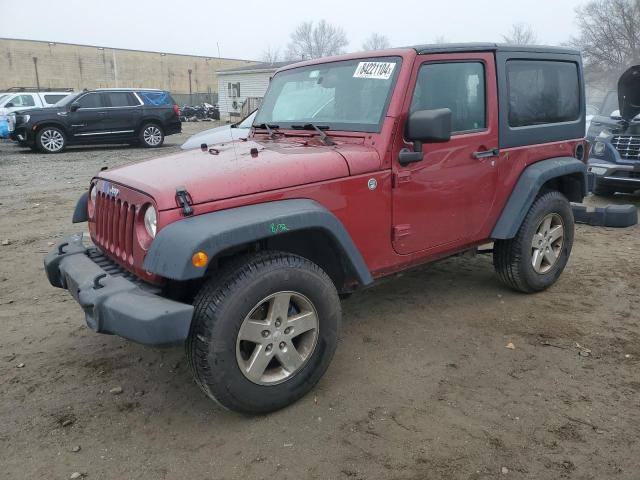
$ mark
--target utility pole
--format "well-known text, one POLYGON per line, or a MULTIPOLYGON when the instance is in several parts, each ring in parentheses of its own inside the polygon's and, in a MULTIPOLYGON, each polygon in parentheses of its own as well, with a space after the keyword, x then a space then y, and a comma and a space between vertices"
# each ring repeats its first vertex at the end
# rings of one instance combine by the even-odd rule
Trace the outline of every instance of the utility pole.
POLYGON ((38 90, 40 90, 40 87, 38 69, 37 64, 38 58, 34 56, 33 59, 35 73, 36 81, 36 85, 38 90))
POLYGON ((190 105, 193 105, 192 98, 192 69, 188 69, 189 83, 189 99, 190 105))

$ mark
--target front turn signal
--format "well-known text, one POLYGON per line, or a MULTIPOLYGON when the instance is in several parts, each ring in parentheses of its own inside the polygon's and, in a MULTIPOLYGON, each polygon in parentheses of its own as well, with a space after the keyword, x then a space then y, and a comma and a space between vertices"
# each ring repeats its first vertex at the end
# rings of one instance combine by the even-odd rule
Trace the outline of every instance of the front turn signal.
POLYGON ((204 267, 207 265, 208 261, 208 256, 205 252, 201 251, 197 251, 199 252, 194 253, 192 257, 192 262, 195 267, 200 268, 204 267))

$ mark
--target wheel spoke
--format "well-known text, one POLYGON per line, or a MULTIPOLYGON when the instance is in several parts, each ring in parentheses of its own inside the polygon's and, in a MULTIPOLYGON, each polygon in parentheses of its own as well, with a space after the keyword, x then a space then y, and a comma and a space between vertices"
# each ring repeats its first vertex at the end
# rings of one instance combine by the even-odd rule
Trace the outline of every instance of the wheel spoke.
POLYGON ((289 327, 293 327, 292 339, 301 334, 306 332, 317 328, 318 321, 315 313, 311 311, 308 311, 289 318, 287 323, 289 327))
POLYGON ((293 372, 303 363, 303 359, 299 353, 294 346, 290 343, 283 350, 279 349, 276 353, 276 357, 283 367, 283 368, 289 372, 293 372))
POLYGON ((543 252, 539 249, 534 249, 532 259, 532 264, 535 270, 539 272, 541 267, 544 256, 543 252))
POLYGON ((263 345, 257 345, 246 364, 245 373, 248 378, 259 383, 272 357, 271 355, 267 353, 263 345))
POLYGON ((556 252, 553 248, 549 248, 544 251, 544 256, 550 266, 554 265, 556 261, 558 256, 556 252))
POLYGON ((269 326, 263 322, 252 320, 246 320, 243 324, 238 334, 238 339, 255 343, 260 344, 264 341, 264 337, 262 336, 262 332, 269 326))
POLYGON ((281 293, 274 296, 271 300, 269 307, 269 311, 267 316, 267 320, 270 325, 274 323, 276 319, 280 318, 282 322, 287 320, 288 314, 291 297, 291 293, 281 293))
POLYGON ((552 221, 552 217, 550 216, 548 216, 543 222, 539 231, 546 232, 547 232, 550 230, 552 221))
POLYGON ((555 243, 555 242, 563 237, 564 233, 564 227, 561 225, 557 225, 552 228, 551 229, 549 233, 551 243, 555 243))

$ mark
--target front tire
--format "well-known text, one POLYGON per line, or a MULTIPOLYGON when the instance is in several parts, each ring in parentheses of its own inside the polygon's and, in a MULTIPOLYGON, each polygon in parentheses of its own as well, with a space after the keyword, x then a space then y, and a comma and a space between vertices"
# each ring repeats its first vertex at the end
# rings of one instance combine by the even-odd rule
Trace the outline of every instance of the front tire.
POLYGON ((48 126, 50 127, 44 127, 36 133, 36 147, 41 152, 50 154, 62 152, 66 147, 66 137, 63 131, 56 127, 48 126))
POLYGON ((557 191, 551 191, 538 197, 530 208, 515 237, 507 240, 497 240, 494 244, 493 262, 497 275, 504 284, 515 290, 526 293, 541 291, 548 288, 556 282, 566 265, 572 248, 574 235, 574 219, 570 204, 564 195, 557 191))
POLYGON ((142 145, 147 148, 157 148, 163 145, 164 139, 164 132, 162 128, 158 125, 154 123, 148 123, 143 125, 140 131, 139 138, 142 145))
POLYGON ((186 345, 187 356, 195 381, 208 396, 230 410, 252 414, 272 412, 291 404, 306 394, 318 381, 327 369, 335 351, 341 315, 340 301, 334 284, 320 267, 306 259, 295 255, 276 252, 262 252, 233 263, 204 285, 194 300, 195 311, 186 345))

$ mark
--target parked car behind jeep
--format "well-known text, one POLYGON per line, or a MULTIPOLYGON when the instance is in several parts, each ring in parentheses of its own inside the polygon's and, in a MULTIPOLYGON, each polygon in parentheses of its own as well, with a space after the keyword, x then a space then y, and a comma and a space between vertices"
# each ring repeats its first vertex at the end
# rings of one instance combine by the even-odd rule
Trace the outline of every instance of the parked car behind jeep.
POLYGON ((179 108, 167 91, 144 89, 98 89, 76 93, 65 98, 51 108, 22 110, 16 113, 14 131, 11 137, 21 145, 46 153, 59 153, 69 145, 109 144, 134 143, 150 148, 160 147, 164 143, 165 136, 180 133, 179 108))
POLYGON ((419 46, 325 58, 283 67, 275 74, 256 117, 250 138, 98 172, 78 202, 73 222, 87 222, 93 246, 84 245, 81 233, 61 241, 44 260, 50 284, 68 290, 83 308, 88 326, 97 332, 112 333, 146 344, 183 343, 193 376, 205 394, 229 409, 252 413, 269 412, 288 405, 306 394, 326 371, 337 346, 341 315, 340 296, 365 288, 384 276, 493 242, 493 263, 499 279, 508 287, 523 293, 539 292, 555 284, 567 264, 574 240, 574 221, 570 202, 581 202, 586 191, 585 142, 585 104, 580 53, 562 48, 464 44, 419 46))

